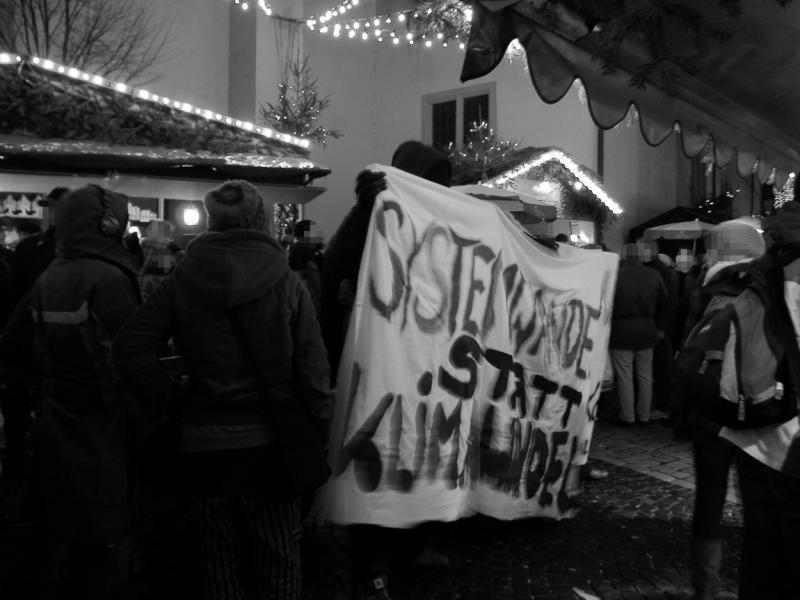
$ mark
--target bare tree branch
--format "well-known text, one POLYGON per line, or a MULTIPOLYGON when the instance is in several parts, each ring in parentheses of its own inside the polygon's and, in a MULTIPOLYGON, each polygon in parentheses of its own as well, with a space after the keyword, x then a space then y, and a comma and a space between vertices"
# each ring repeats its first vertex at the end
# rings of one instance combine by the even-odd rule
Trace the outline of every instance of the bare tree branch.
POLYGON ((91 70, 112 79, 139 80, 143 77, 153 78, 152 69, 163 60, 171 23, 156 21, 145 0, 0 0, 0 45, 5 49, 47 57, 80 69, 91 70))

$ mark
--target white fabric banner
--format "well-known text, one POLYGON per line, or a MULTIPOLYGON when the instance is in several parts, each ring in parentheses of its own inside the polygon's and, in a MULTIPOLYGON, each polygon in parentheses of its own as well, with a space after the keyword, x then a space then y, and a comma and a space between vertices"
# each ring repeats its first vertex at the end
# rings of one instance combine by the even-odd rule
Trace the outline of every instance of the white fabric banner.
POLYGON ((562 245, 555 252, 530 239, 514 219, 493 205, 389 167, 374 164, 368 168, 387 172, 387 189, 377 198, 362 260, 355 303, 339 373, 330 456, 333 475, 326 492, 329 515, 336 522, 405 527, 429 520, 451 521, 477 512, 504 520, 540 515, 559 519, 573 514, 570 498, 579 466, 586 462, 605 363, 617 267, 617 255, 562 245))

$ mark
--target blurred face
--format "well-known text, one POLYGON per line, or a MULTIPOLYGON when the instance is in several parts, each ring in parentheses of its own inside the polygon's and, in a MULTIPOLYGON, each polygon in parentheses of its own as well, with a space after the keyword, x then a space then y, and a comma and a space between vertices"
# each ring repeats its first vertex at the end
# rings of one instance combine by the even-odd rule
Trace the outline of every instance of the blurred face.
POLYGON ((685 273, 691 269, 694 259, 691 254, 687 251, 681 251, 676 257, 676 267, 678 271, 685 273))
POLYGON ((732 261, 736 262, 748 257, 748 249, 746 245, 734 239, 721 241, 718 247, 710 248, 707 254, 707 260, 711 265, 722 260, 727 261, 732 261))
POLYGON ((654 260, 657 256, 657 248, 655 244, 649 243, 641 243, 640 246, 640 260, 645 263, 654 260))

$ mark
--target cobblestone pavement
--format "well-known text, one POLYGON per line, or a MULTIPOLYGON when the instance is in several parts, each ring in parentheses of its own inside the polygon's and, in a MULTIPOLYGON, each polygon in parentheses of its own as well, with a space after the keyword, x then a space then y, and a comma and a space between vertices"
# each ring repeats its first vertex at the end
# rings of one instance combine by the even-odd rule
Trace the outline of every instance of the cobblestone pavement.
MULTIPOLYGON (((506 600, 517 599, 553 600, 570 599, 672 599, 690 591, 687 558, 693 495, 693 479, 689 444, 676 443, 664 421, 628 428, 599 421, 593 437, 589 466, 608 471, 607 479, 585 481, 585 492, 578 498, 582 508, 575 518, 558 522, 541 519, 507 522, 477 517, 439 526, 436 535, 429 538, 430 547, 448 559, 448 566, 412 566, 389 582, 393 600, 454 599, 506 600)), ((350 540, 346 529, 309 521, 304 540, 304 600, 345 600, 351 598, 350 540)), ((37 579, 36 564, 20 553, 30 535, 5 528, 0 543, 0 598, 18 598, 37 579), (4 594, 2 588, 13 581, 15 592, 4 594)), ((724 518, 722 579, 725 593, 734 598, 739 556, 741 514, 736 487, 732 484, 724 518)))
MULTIPOLYGON (((540 519, 506 522, 477 517, 442 526, 429 546, 449 559, 449 566, 412 566, 389 584, 393 599, 477 599, 485 600, 526 599, 544 600, 567 599, 672 599, 690 591, 687 557, 693 494, 691 454, 689 444, 673 442, 671 431, 663 421, 627 429, 600 421, 595 431, 589 467, 608 470, 608 479, 588 481, 579 500, 583 508, 575 518, 558 522, 540 519)), ((344 528, 309 524, 305 541, 305 599, 350 599, 349 539, 344 528)), ((740 538, 741 512, 734 485, 725 508, 722 576, 725 595, 735 597, 740 538)))

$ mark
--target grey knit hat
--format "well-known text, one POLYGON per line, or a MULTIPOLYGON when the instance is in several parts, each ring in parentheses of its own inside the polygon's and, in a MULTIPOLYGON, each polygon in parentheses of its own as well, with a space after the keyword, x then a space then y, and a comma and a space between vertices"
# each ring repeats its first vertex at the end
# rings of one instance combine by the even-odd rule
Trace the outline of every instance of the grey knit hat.
POLYGON ((260 231, 268 231, 269 221, 267 208, 263 199, 253 185, 243 180, 234 180, 226 182, 220 186, 207 192, 204 201, 204 206, 208 216, 208 229, 214 231, 224 231, 230 229, 252 229, 260 231))

